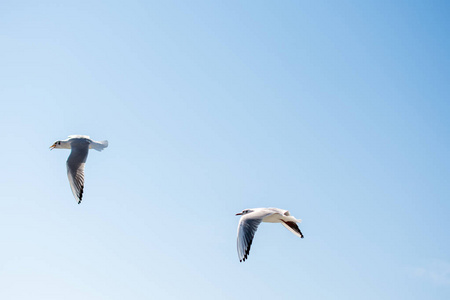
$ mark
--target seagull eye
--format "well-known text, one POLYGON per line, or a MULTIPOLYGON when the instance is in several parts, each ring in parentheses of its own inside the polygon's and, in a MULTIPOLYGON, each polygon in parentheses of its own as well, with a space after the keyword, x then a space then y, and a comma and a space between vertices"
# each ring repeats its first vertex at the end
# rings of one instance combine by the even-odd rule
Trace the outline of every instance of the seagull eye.
POLYGON ((58 142, 58 145, 60 145, 60 142, 58 142))

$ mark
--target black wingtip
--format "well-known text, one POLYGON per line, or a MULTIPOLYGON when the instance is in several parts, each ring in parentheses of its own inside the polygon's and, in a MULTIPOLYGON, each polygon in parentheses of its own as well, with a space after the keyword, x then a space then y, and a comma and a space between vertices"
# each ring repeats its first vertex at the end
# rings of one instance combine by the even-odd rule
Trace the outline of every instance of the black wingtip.
POLYGON ((80 191, 78 199, 79 198, 78 204, 80 204, 82 200, 84 190, 84 186, 82 184, 80 191))

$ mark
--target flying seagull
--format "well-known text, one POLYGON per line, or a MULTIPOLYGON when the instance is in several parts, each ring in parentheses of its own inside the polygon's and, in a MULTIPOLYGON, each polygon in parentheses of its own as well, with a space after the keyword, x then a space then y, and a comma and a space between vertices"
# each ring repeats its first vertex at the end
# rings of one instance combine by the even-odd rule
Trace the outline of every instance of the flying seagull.
POLYGON ((304 237, 296 223, 300 223, 301 219, 297 219, 290 215, 289 211, 277 208, 255 208, 253 209, 246 209, 241 212, 236 214, 242 216, 239 222, 238 228, 237 245, 237 251, 240 262, 245 261, 248 257, 252 242, 256 231, 261 222, 276 223, 280 223, 293 233, 301 238, 304 237))
POLYGON ((102 142, 93 141, 89 136, 81 135, 71 135, 68 139, 56 141, 49 149, 72 149, 66 164, 67 166, 67 172, 70 185, 73 194, 79 205, 82 200, 84 185, 84 166, 87 159, 89 149, 94 149, 98 151, 101 151, 108 146, 108 141, 100 141, 102 142))

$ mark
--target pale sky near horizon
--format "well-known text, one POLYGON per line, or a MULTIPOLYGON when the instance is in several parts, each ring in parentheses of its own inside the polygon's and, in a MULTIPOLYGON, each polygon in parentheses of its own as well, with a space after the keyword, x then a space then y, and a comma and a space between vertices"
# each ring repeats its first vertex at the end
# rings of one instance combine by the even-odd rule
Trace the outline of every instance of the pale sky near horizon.
POLYGON ((450 5, 443 1, 313 1, 40 1, 1 1, 0 6, 0 116, 2 168, 0 175, 0 226, 1 230, 0 299, 378 299, 450 299, 450 183, 450 100, 450 5), (237 212, 254 207, 280 207, 304 221, 299 225, 306 238, 300 239, 278 224, 260 224, 247 261, 240 264, 236 249, 237 212), (73 134, 85 134, 96 140, 109 140, 109 147, 102 152, 91 151, 87 160, 84 199, 78 206, 70 191, 66 170, 67 150, 48 151, 52 143, 73 134))

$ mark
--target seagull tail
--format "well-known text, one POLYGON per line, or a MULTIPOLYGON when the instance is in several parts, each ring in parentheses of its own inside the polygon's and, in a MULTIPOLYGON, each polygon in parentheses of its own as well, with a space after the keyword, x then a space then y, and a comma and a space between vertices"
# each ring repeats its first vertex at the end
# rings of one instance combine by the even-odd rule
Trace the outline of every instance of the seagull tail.
POLYGON ((104 141, 98 142, 94 142, 90 145, 92 149, 94 149, 98 151, 102 151, 104 148, 108 147, 108 141, 106 140, 104 141))

